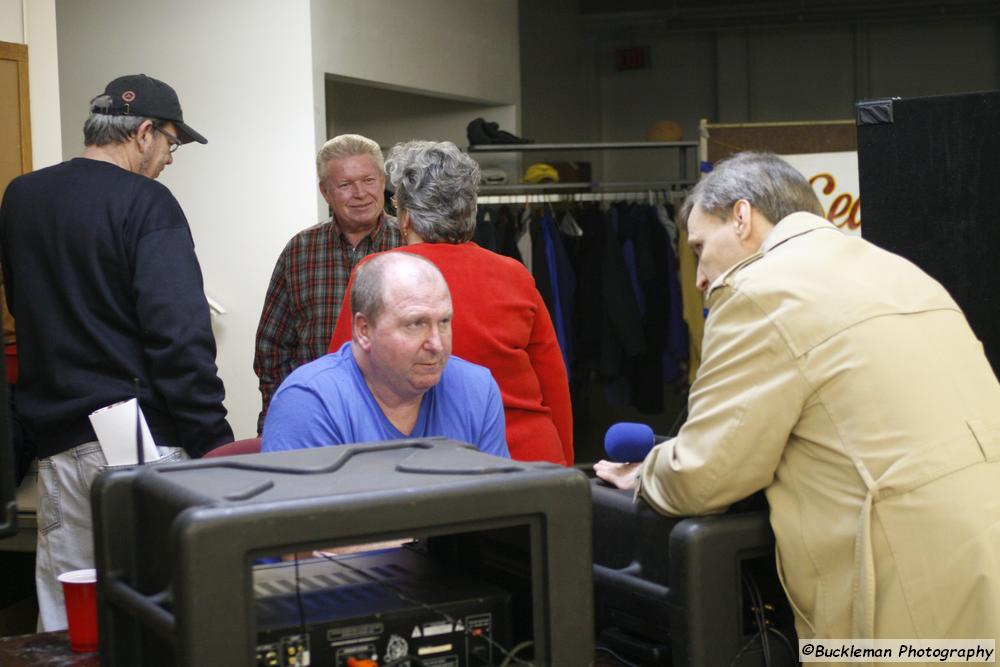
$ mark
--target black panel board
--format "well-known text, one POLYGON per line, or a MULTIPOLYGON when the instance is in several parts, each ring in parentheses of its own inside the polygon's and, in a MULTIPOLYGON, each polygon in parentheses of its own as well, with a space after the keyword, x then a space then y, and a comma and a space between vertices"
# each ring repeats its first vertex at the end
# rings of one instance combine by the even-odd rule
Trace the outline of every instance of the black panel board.
POLYGON ((1000 239, 1000 90, 964 94, 892 100, 891 122, 869 123, 858 126, 860 194, 863 205, 863 236, 882 247, 910 259, 945 286, 965 312, 969 322, 983 344, 996 374, 1000 366, 1000 273, 997 269, 1000 239))

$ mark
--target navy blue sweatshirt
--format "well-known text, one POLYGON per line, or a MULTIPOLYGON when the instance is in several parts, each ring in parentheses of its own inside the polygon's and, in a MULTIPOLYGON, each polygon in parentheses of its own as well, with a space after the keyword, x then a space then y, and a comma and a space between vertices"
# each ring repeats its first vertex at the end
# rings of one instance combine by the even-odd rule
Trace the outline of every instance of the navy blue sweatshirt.
POLYGON ((193 457, 234 439, 223 408, 224 389, 215 364, 216 349, 202 279, 189 226, 179 204, 164 185, 106 162, 80 158, 18 177, 9 184, 0 207, 0 248, 8 306, 17 323, 19 375, 17 387, 17 409, 42 459, 96 438, 87 417, 93 410, 134 396, 134 377, 139 379, 141 405, 157 445, 182 447, 193 457))

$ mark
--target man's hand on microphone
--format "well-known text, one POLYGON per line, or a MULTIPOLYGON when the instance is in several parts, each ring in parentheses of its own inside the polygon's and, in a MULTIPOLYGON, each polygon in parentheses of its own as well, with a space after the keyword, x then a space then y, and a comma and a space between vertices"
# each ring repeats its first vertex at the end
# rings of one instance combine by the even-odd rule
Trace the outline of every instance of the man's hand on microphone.
POLYGON ((597 476, 602 480, 620 489, 631 490, 635 488, 636 482, 636 472, 641 462, 619 463, 603 460, 601 460, 594 464, 594 469, 597 476))

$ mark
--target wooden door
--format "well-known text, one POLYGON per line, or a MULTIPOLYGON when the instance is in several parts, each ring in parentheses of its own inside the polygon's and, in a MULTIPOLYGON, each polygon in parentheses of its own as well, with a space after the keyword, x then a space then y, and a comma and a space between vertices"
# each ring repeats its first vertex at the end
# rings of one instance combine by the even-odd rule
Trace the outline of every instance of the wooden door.
MULTIPOLYGON (((28 49, 26 45, 0 42, 0 194, 13 178, 32 169, 29 101, 28 92, 28 49)), ((9 344, 14 342, 14 323, 2 301, 2 291, 0 291, 0 303, 2 307, 4 335, 4 343, 9 344)))
POLYGON ((0 42, 0 193, 5 189, 10 180, 19 175, 31 171, 31 142, 28 85, 28 51, 26 45, 0 42))

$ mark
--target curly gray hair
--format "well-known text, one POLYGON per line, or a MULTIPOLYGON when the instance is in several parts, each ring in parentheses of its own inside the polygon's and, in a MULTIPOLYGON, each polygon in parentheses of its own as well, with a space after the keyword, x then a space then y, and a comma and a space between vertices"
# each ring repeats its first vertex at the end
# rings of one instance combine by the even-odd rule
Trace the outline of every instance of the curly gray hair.
POLYGON ((801 173, 785 161, 771 153, 741 152, 718 162, 710 173, 697 184, 682 206, 679 219, 685 225, 692 209, 697 206, 704 212, 724 219, 728 217, 735 203, 741 199, 745 199, 772 223, 776 224, 792 213, 804 211, 824 217, 824 211, 813 188, 801 173))
POLYGON ((450 142, 411 141, 398 144, 392 148, 386 161, 386 169, 395 191, 396 209, 408 211, 415 231, 425 242, 461 243, 471 240, 474 234, 480 171, 479 164, 450 142))

